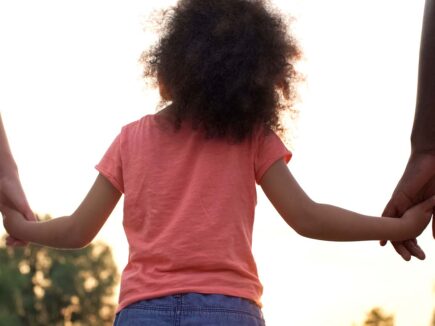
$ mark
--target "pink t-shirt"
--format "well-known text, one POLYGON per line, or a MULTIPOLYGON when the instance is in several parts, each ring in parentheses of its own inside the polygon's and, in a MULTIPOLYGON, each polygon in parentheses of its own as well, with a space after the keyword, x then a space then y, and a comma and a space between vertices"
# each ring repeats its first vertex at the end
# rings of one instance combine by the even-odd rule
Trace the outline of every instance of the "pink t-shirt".
POLYGON ((256 265, 251 251, 256 193, 255 183, 260 181, 267 169, 278 159, 290 160, 291 154, 275 133, 256 132, 250 139, 238 144, 231 144, 224 140, 206 139, 201 132, 192 130, 185 122, 179 131, 174 131, 160 115, 148 115, 126 126, 116 138, 96 168, 104 176, 124 195, 124 211, 123 224, 129 244, 128 262, 122 274, 118 311, 135 301, 179 293, 192 292, 221 294, 247 298, 261 305, 262 286, 258 278, 256 265))

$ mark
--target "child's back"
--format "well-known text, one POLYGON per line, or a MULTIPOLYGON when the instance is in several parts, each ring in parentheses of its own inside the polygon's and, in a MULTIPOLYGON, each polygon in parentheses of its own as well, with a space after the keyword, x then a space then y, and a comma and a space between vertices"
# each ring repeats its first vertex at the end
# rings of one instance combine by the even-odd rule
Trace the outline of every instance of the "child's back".
POLYGON ((263 1, 229 0, 182 0, 167 16, 161 39, 156 47, 143 54, 144 76, 157 79, 164 102, 173 104, 158 114, 146 117, 125 127, 97 168, 107 178, 125 195, 124 223, 130 246, 130 259, 122 279, 120 309, 135 301, 175 293, 192 292, 225 294, 246 298, 259 304, 262 291, 251 250, 254 213, 256 201, 255 185, 272 163, 281 158, 290 159, 290 154, 272 130, 281 131, 278 111, 284 107, 281 92, 289 99, 292 79, 295 74, 292 64, 299 52, 287 31, 287 27, 279 15, 271 14, 263 1))
POLYGON ((135 301, 177 293, 193 292, 204 293, 217 293, 247 298, 260 304, 262 288, 258 278, 256 266, 251 252, 252 234, 256 196, 255 181, 260 179, 270 165, 279 159, 291 157, 275 133, 259 130, 247 141, 232 143, 218 139, 206 139, 202 132, 193 130, 187 121, 176 132, 165 117, 164 112, 147 116, 126 126, 110 148, 97 168, 124 196, 124 225, 130 248, 129 262, 122 275, 120 310, 135 301))

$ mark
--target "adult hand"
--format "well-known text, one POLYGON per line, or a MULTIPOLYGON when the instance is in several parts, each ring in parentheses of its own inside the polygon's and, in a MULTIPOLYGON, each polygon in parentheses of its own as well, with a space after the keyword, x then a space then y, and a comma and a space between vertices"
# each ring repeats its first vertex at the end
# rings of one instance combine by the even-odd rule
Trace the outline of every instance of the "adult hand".
POLYGON ((0 204, 11 207, 19 211, 29 220, 34 220, 34 215, 28 203, 20 182, 19 177, 17 171, 8 175, 0 176, 0 204))
MULTIPOLYGON (((5 206, 13 208, 21 212, 25 216, 27 220, 34 221, 36 219, 28 203, 21 185, 18 174, 17 170, 10 169, 8 173, 4 173, 4 174, 0 176, 0 211, 4 205, 5 206)), ((19 246, 26 245, 26 243, 8 236, 5 243, 9 246, 19 246)))
MULTIPOLYGON (((16 164, 10 149, 5 129, 4 128, 1 115, 0 116, 0 190, 0 210, 5 206, 13 208, 20 212, 30 221, 35 220, 35 216, 30 208, 21 185, 16 164)), ((22 245, 25 244, 10 237, 6 239, 8 245, 22 245)))
MULTIPOLYGON (((434 195, 435 195, 435 153, 430 152, 426 153, 412 154, 411 155, 403 175, 396 188, 382 215, 382 216, 397 217, 402 216, 405 211, 412 206, 434 195)), ((425 259, 424 251, 419 246, 416 239, 412 239, 401 242, 392 242, 393 246, 397 252, 404 260, 409 261, 413 255, 419 259, 425 259)), ((435 238, 435 222, 432 222, 433 232, 435 238)), ((385 245, 387 241, 381 241, 381 245, 385 245)))

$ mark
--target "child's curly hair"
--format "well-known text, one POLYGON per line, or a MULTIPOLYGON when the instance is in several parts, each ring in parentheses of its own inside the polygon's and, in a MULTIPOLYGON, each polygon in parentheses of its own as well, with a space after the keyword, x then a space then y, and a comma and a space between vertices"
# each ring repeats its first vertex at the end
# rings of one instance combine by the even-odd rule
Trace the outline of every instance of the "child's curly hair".
POLYGON ((202 128, 208 138, 225 138, 235 141, 241 141, 252 134, 256 127, 263 126, 279 133, 283 130, 279 118, 281 110, 289 109, 294 95, 293 85, 297 75, 293 65, 299 56, 298 46, 288 32, 288 26, 280 15, 270 9, 266 0, 180 0, 172 10, 166 12, 162 36, 156 46, 142 54, 141 61, 144 65, 144 77, 151 77, 163 84, 173 104, 173 112, 175 116, 175 127, 179 128, 182 121, 189 119, 195 129, 202 128))

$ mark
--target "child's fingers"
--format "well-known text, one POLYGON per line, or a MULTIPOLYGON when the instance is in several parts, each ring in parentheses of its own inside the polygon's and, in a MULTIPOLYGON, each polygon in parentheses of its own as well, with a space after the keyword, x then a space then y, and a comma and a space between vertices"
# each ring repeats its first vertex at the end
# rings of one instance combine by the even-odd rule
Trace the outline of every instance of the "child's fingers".
POLYGON ((14 242, 15 244, 15 239, 11 238, 13 237, 7 236, 6 241, 6 245, 9 246, 13 246, 14 242))
POLYGON ((9 235, 6 239, 6 245, 10 247, 19 247, 26 246, 27 244, 27 243, 20 240, 14 238, 10 236, 9 235))
POLYGON ((9 235, 6 239, 6 245, 9 246, 14 246, 17 241, 17 240, 13 238, 10 236, 9 235))
POLYGON ((8 246, 17 247, 22 246, 26 246, 27 244, 26 242, 22 241, 11 236, 7 236, 6 241, 6 245, 8 246))

